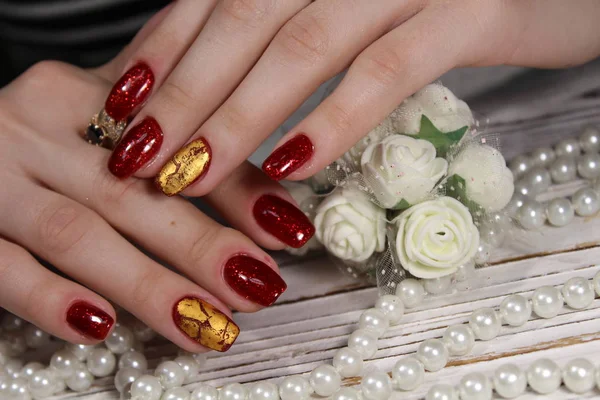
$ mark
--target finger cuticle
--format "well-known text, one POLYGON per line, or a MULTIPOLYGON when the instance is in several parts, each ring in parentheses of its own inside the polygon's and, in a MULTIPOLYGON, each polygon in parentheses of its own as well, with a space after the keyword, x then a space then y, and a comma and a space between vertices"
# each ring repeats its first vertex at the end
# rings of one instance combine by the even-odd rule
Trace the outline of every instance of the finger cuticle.
POLYGON ((166 163, 156 177, 155 181, 158 188, 166 195, 171 196, 178 194, 190 185, 200 179, 207 173, 211 163, 212 157, 212 152, 209 144, 204 137, 189 143, 177 152, 170 161, 166 163))

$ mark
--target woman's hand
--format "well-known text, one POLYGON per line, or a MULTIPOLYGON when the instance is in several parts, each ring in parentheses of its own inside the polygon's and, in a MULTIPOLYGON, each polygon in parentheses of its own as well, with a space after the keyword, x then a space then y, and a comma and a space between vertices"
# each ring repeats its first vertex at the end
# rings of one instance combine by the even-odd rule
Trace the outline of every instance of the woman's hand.
MULTIPOLYGON (((200 351, 206 347, 221 351, 228 350, 240 331, 231 320, 230 308, 250 313, 272 304, 286 288, 273 259, 253 242, 270 249, 282 249, 285 244, 298 247, 312 237, 314 229, 303 213, 290 203, 291 198, 285 190, 248 163, 242 163, 205 199, 212 207, 246 235, 218 224, 182 198, 168 199, 154 189, 149 181, 140 179, 118 180, 105 169, 111 152, 89 144, 80 137, 91 115, 99 109, 116 78, 113 74, 128 57, 125 53, 113 63, 92 73, 65 64, 46 62, 36 65, 0 92, 0 179, 4 188, 0 194, 0 306, 54 335, 75 343, 93 343, 105 338, 113 327, 116 313, 107 299, 125 308, 162 335, 188 351, 200 351), (176 268, 182 275, 165 268, 130 243, 127 238, 176 268), (33 255, 50 262, 73 282, 43 267, 33 255)), ((128 109, 127 99, 112 99, 116 109, 128 109)), ((139 128, 147 133, 153 130, 151 122, 139 128)))
POLYGON ((137 151, 126 136, 116 152, 109 169, 117 176, 155 177, 159 187, 168 195, 179 193, 195 196, 207 194, 232 173, 319 85, 349 66, 347 74, 334 93, 284 137, 262 168, 273 179, 304 179, 319 171, 342 154, 374 127, 405 98, 453 67, 505 64, 555 68, 581 63, 600 54, 600 9, 596 0, 582 0, 575 4, 561 0, 530 1, 502 0, 295 0, 278 1, 270 0, 180 0, 166 10, 163 21, 154 26, 123 71, 140 62, 146 63, 155 75, 154 93, 133 124, 150 117, 155 118, 164 134, 163 146, 156 146, 147 161, 120 167, 118 161, 137 151), (183 177, 174 172, 172 157, 185 158, 187 164, 195 164, 195 159, 185 146, 191 142, 211 149, 210 162, 186 170, 190 173, 183 177))

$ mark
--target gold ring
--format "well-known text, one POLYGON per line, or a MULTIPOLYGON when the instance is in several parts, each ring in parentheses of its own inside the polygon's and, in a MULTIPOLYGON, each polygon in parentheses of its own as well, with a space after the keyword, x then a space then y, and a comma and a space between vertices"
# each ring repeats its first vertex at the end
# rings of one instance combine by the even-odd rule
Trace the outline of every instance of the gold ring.
POLYGON ((84 139, 91 144, 109 149, 113 149, 119 141, 127 125, 127 120, 116 121, 106 113, 104 109, 98 113, 94 115, 91 119, 90 123, 84 133, 84 139))

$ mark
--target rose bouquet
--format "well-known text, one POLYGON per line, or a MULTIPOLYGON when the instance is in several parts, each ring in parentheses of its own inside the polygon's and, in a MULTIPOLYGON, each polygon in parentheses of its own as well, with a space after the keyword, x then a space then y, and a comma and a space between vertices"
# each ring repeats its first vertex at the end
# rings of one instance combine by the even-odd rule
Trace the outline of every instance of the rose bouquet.
POLYGON ((378 126, 333 164, 306 183, 295 183, 288 186, 291 194, 314 222, 317 236, 301 252, 324 247, 336 262, 355 275, 362 274, 376 280, 380 287, 393 286, 407 276, 423 279, 438 279, 452 276, 485 261, 495 241, 487 240, 490 232, 497 233, 499 223, 506 220, 501 211, 511 199, 514 189, 512 174, 499 150, 496 137, 482 133, 467 104, 456 97, 450 90, 439 84, 430 84, 407 99, 378 126))

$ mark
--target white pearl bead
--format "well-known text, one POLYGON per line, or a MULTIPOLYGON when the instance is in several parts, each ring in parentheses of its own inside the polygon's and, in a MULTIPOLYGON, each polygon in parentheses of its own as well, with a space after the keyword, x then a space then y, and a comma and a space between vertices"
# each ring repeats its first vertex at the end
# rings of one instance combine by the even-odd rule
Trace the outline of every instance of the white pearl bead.
POLYGON ((46 369, 34 372, 29 381, 28 389, 32 396, 38 398, 42 398, 51 396, 54 392, 56 384, 57 376, 46 369))
POLYGON ((557 198, 552 200, 547 204, 546 209, 546 213, 549 223, 555 226, 560 227, 564 226, 568 224, 573 220, 574 216, 574 209, 571 203, 568 199, 564 198, 557 198))
POLYGON ((504 398, 515 398, 523 393, 526 389, 527 383, 527 379, 524 372, 515 364, 505 364, 496 369, 493 378, 494 387, 497 393, 504 398))
POLYGON ((517 217, 518 221, 525 229, 530 230, 535 230, 541 228, 544 224, 546 220, 546 211, 544 205, 534 200, 527 200, 519 210, 517 217))
POLYGON ((516 192, 515 192, 512 197, 511 199, 505 208, 506 211, 509 216, 513 218, 517 217, 519 210, 528 199, 528 197, 516 192))
POLYGON ((80 361, 86 361, 88 356, 91 354, 96 347, 95 345, 91 345, 75 344, 68 343, 65 345, 65 349, 71 352, 80 361))
POLYGON ((552 318, 558 315, 563 305, 563 297, 561 293, 557 288, 549 286, 544 286, 535 290, 532 296, 532 304, 533 310, 539 317, 546 318, 552 318))
POLYGON ((448 350, 450 355, 459 356, 465 355, 469 353, 473 347, 475 342, 475 337, 471 328, 464 324, 459 324, 457 325, 452 325, 446 329, 443 335, 443 340, 448 350))
POLYGON ((232 383, 224 386, 221 390, 219 394, 219 400, 245 400, 247 392, 245 388, 241 384, 237 383, 232 383))
POLYGON ((80 362, 74 354, 68 350, 62 349, 54 353, 51 359, 50 364, 50 368, 56 372, 62 379, 66 379, 74 373, 75 369, 80 363, 80 362))
POLYGON ((420 344, 415 355, 427 371, 434 372, 438 371, 445 367, 448 361, 449 355, 448 350, 440 339, 427 339, 420 344))
POLYGON ((447 292, 451 285, 451 275, 430 279, 423 279, 423 286, 426 292, 430 293, 435 295, 440 294, 447 292))
POLYGON ((363 398, 362 397, 359 392, 355 389, 350 387, 341 387, 337 392, 332 395, 331 400, 360 400, 363 398))
POLYGON ((520 194, 524 196, 529 198, 534 196, 536 195, 536 191, 534 187, 526 181, 525 182, 524 178, 514 184, 514 193, 520 194))
POLYGON ((119 368, 131 367, 143 371, 147 370, 148 366, 147 364, 147 360, 144 354, 138 351, 130 350, 120 356, 119 362, 118 364, 119 368))
POLYGON ((373 357, 377 350, 377 339, 373 333, 362 329, 358 329, 349 336, 348 343, 348 347, 356 351, 360 354, 363 359, 367 359, 373 357))
POLYGON ((218 400, 219 394, 217 389, 209 385, 205 384, 201 384, 201 385, 196 387, 191 393, 190 400, 218 400))
POLYGON ((132 324, 131 327, 132 332, 136 340, 143 342, 147 342, 151 340, 156 336, 156 332, 142 322, 136 319, 132 324))
POLYGON ((542 167, 535 167, 525 174, 521 180, 523 182, 529 187, 531 188, 531 194, 535 195, 544 192, 548 189, 552 182, 550 174, 546 168, 542 167))
POLYGON ((458 393, 452 385, 444 384, 437 384, 432 386, 429 390, 426 395, 425 400, 458 400, 459 398, 458 393))
POLYGON ((342 348, 337 351, 334 356, 333 361, 333 365, 339 373, 343 378, 358 376, 361 374, 364 363, 360 353, 352 349, 348 348, 342 348))
POLYGON ((133 400, 132 397, 131 392, 131 388, 133 384, 134 383, 127 383, 121 392, 119 397, 120 399, 121 400, 133 400))
POLYGON ((489 380, 485 375, 476 372, 465 375, 460 381, 458 388, 459 390, 461 400, 488 400, 492 399, 492 386, 489 380))
POLYGON ((37 349, 45 346, 50 343, 50 335, 44 331, 40 329, 34 325, 28 324, 25 328, 24 333, 24 337, 27 344, 29 348, 37 349))
POLYGON ((133 382, 144 373, 138 369, 130 367, 125 367, 119 369, 116 374, 114 380, 114 384, 118 392, 122 392, 125 386, 129 383, 133 382))
POLYGON ((554 149, 557 156, 560 157, 565 156, 572 157, 576 157, 581 154, 581 150, 578 139, 573 138, 569 138, 563 140, 556 144, 554 149))
POLYGON ((570 157, 558 157, 551 165, 549 169, 553 182, 558 183, 564 183, 572 181, 576 178, 577 172, 577 167, 574 159, 570 157))
MULTIPOLYGON (((18 376, 28 379, 32 376, 34 372, 44 369, 45 367, 44 365, 38 362, 29 362, 23 366, 18 376)), ((0 375, 1 377, 1 372, 0 375)))
POLYGON ((508 165, 516 180, 520 177, 525 173, 531 168, 533 164, 533 160, 528 157, 524 155, 519 155, 514 157, 508 165))
POLYGON ((174 361, 183 369, 185 377, 184 383, 190 382, 194 378, 198 375, 199 371, 199 365, 192 356, 178 356, 174 361))
POLYGON ((58 394, 56 393, 64 392, 67 388, 66 384, 64 379, 60 378, 56 372, 52 370, 49 372, 55 375, 55 385, 53 389, 53 394, 58 394))
POLYGON ((162 388, 159 379, 153 376, 149 375, 142 375, 133 382, 131 386, 130 392, 132 399, 141 400, 159 400, 162 394, 162 388))
POLYGON ((513 326, 520 326, 526 323, 532 315, 532 307, 528 299, 520 295, 510 295, 502 301, 499 308, 501 317, 506 324, 513 326))
POLYGON ((581 177, 585 179, 597 179, 600 175, 600 155, 596 153, 589 153, 591 154, 586 154, 580 157, 577 164, 578 172, 581 177))
POLYGON ((175 387, 177 388, 172 388, 168 389, 162 394, 161 399, 162 400, 190 400, 190 392, 186 389, 182 387, 175 387))
POLYGON ((207 360, 207 355, 203 353, 197 353, 192 355, 200 367, 204 366, 206 364, 207 360))
POLYGON ((22 331, 11 331, 9 332, 4 332, 3 336, 8 345, 8 352, 9 356, 16 357, 20 356, 27 351, 27 344, 25 338, 22 334, 22 331))
POLYGON ((467 280, 473 276, 475 272, 475 264, 474 260, 472 260, 458 267, 456 272, 454 275, 455 280, 458 282, 463 282, 467 280))
POLYGON ((506 227, 499 224, 499 223, 488 222, 481 223, 481 225, 479 228, 480 235, 480 239, 485 242, 489 244, 494 248, 501 247, 504 242, 505 238, 505 233, 506 227))
POLYGON ((530 365, 527 371, 527 378, 529 386, 536 392, 540 394, 547 394, 557 390, 561 383, 561 371, 559 367, 556 363, 549 359, 542 358, 535 361, 530 365))
POLYGON ((311 389, 310 385, 307 380, 303 377, 299 376, 291 376, 293 377, 288 377, 283 380, 279 387, 279 395, 282 400, 307 400, 310 396, 311 389))
POLYGON ((577 215, 585 217, 586 216, 590 216, 596 214, 600 208, 600 196, 591 188, 587 187, 579 190, 572 196, 572 200, 573 206, 577 215))
POLYGON ((562 376, 565 385, 572 393, 584 393, 591 390, 595 384, 594 379, 595 381, 594 372, 595 372, 594 365, 586 359, 580 358, 578 359, 574 359, 570 361, 564 366, 562 376))
POLYGON ((546 147, 542 147, 537 149, 533 151, 530 157, 533 165, 539 167, 546 167, 552 163, 555 160, 556 156, 554 152, 551 148, 546 147))
POLYGON ((326 365, 320 365, 311 372, 309 380, 311 386, 316 393, 321 396, 330 396, 340 388, 341 384, 341 378, 337 371, 332 366, 326 365))
POLYGON ((3 330, 7 332, 14 331, 21 331, 25 326, 26 322, 22 319, 11 313, 8 313, 3 316, 0 326, 3 330))
POLYGON ((363 378, 361 384, 362 394, 365 400, 386 400, 392 395, 392 385, 391 380, 387 373, 379 371, 373 371, 366 374, 363 378))
POLYGON ((575 277, 568 280, 563 287, 561 292, 565 303, 570 307, 574 309, 583 309, 588 307, 593 302, 595 295, 593 287, 590 281, 581 277, 575 277))
POLYGON ((582 150, 587 153, 591 153, 596 152, 600 150, 600 133, 597 128, 592 126, 587 126, 589 127, 585 127, 582 133, 579 138, 579 143, 582 150))
POLYGON ((367 310, 362 313, 359 319, 359 328, 364 329, 371 332, 378 338, 384 335, 389 327, 389 320, 381 310, 373 308, 367 310))
POLYGON ((9 397, 12 400, 20 400, 29 398, 30 400, 31 396, 28 390, 28 383, 27 379, 23 378, 18 378, 11 381, 8 391, 9 397))
POLYGON ((266 382, 264 381, 255 383, 251 386, 248 392, 248 400, 279 400, 279 394, 277 386, 270 382, 266 382))
POLYGON ((469 319, 469 325, 477 339, 482 340, 490 340, 495 338, 499 333, 501 325, 501 321, 500 318, 495 310, 491 308, 481 308, 472 313, 469 319))
POLYGON ((108 337, 105 339, 105 344, 108 349, 115 354, 122 354, 129 350, 133 347, 134 343, 134 335, 130 329, 122 325, 115 327, 108 337))
POLYGON ((168 389, 168 388, 177 387, 182 385, 185 379, 185 373, 179 364, 173 361, 164 361, 159 364, 154 371, 154 375, 159 379, 161 384, 163 388, 168 389))
MULTIPOLYGON (((10 385, 13 379, 9 377, 6 375, 2 376, 0 376, 0 395, 6 395, 8 394, 10 389, 10 385)), ((1 367, 0 371, 2 371, 1 367)))
POLYGON ((88 369, 94 376, 99 377, 103 377, 107 376, 111 374, 115 368, 116 364, 116 359, 112 352, 107 349, 103 348, 95 348, 89 356, 87 360, 87 365, 88 369))
POLYGON ((597 296, 600 296, 600 272, 597 272, 593 279, 593 285, 597 296))
MULTIPOLYGON (((9 346, 7 342, 3 340, 0 340, 0 366, 4 365, 8 360, 10 356, 9 354, 10 350, 9 346)), ((1 368, 0 368, 1 371, 3 369, 1 368)))
POLYGON ((376 303, 375 307, 384 313, 388 317, 390 325, 394 325, 399 323, 404 314, 404 305, 402 301, 398 296, 392 295, 384 295, 379 297, 376 303))
POLYGON ((489 244, 485 242, 481 241, 480 242, 474 257, 473 260, 477 265, 485 265, 488 261, 493 251, 493 247, 489 244))
POLYGON ((18 378, 21 371, 24 365, 23 366, 23 361, 20 359, 9 359, 4 365, 4 369, 9 376, 14 379, 18 378))
POLYGON ((414 279, 404 279, 398 286, 396 290, 396 294, 402 301, 406 308, 411 308, 416 306, 422 303, 425 293, 424 289, 420 282, 414 279))
POLYGON ((397 388, 401 390, 408 391, 413 390, 419 386, 424 380, 424 366, 420 361, 413 357, 406 357, 396 362, 392 370, 392 375, 393 381, 397 388))
POLYGON ((84 365, 80 364, 75 367, 73 372, 65 381, 68 388, 74 391, 79 392, 85 391, 90 388, 94 381, 94 377, 88 370, 84 365))

